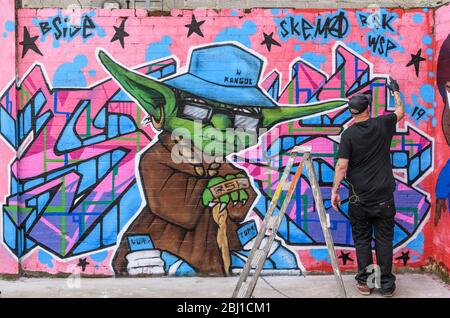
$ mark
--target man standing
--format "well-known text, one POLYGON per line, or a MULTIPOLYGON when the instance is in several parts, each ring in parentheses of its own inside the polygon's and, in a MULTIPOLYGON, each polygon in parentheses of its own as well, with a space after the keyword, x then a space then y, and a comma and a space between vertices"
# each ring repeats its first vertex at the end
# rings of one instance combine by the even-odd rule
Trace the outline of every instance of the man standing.
POLYGON ((370 118, 370 109, 371 96, 363 94, 354 95, 349 101, 349 108, 355 123, 342 133, 332 192, 332 206, 336 211, 340 205, 340 197, 338 190, 341 182, 345 178, 349 186, 349 215, 356 251, 358 270, 356 277, 358 291, 364 295, 370 295, 373 289, 368 284, 368 279, 372 272, 372 233, 374 233, 377 264, 381 272, 380 289, 382 296, 391 297, 395 289, 395 277, 392 273, 394 220, 395 214, 394 197, 395 185, 390 158, 390 149, 391 141, 396 129, 396 123, 404 117, 404 106, 400 96, 398 83, 391 78, 387 86, 393 94, 395 99, 395 112, 387 115, 370 118))

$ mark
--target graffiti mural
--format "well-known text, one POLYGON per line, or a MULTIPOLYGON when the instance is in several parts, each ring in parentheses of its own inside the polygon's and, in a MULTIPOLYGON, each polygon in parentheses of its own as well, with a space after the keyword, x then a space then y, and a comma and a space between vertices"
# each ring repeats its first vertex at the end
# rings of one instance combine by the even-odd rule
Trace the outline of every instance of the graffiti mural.
MULTIPOLYGON (((393 112, 393 100, 385 86, 388 75, 398 76, 408 115, 398 126, 391 145, 391 157, 397 188, 395 195, 397 211, 394 241, 396 264, 403 267, 424 263, 424 233, 434 196, 426 182, 434 169, 434 136, 428 125, 434 126, 437 114, 431 97, 430 55, 428 39, 432 26, 428 24, 429 10, 414 9, 407 15, 381 8, 376 14, 359 10, 307 11, 279 9, 243 11, 224 9, 228 16, 225 25, 198 11, 180 16, 175 11, 167 20, 177 28, 164 30, 153 17, 139 16, 138 11, 130 10, 130 15, 111 19, 96 11, 81 11, 76 20, 56 10, 44 18, 19 21, 19 82, 7 84, 0 98, 0 133, 3 145, 17 153, 8 166, 9 184, 3 191, 5 197, 2 207, 2 244, 19 260, 24 271, 72 272, 74 267, 87 274, 114 275, 226 275, 239 272, 243 267, 293 146, 304 145, 312 146, 315 168, 331 223, 331 230, 341 264, 346 269, 354 268, 356 260, 347 212, 347 199, 336 212, 331 207, 330 197, 340 133, 353 122, 345 102, 354 94, 369 91, 372 97, 371 115, 376 116, 393 112), (406 45, 401 26, 409 23, 417 26, 419 37, 415 43, 406 45), (270 17, 269 28, 262 28, 262 17, 270 17), (56 54, 69 48, 74 51, 63 57, 56 54), (407 78, 418 78, 417 85, 408 85, 407 78)), ((309 176, 304 172, 264 267, 265 272, 299 273, 304 270, 329 270, 330 263, 310 187, 309 176)), ((344 183, 340 190, 342 198, 348 198, 348 187, 344 183)))
MULTIPOLYGON (((438 91, 442 99, 444 106, 442 114, 442 129, 448 146, 450 146, 450 69, 450 35, 448 35, 440 48, 437 65, 437 85, 438 91)), ((450 196, 450 158, 440 172, 436 185, 436 209, 434 223, 438 224, 442 214, 450 210, 449 200, 450 196)))
POLYGON ((450 78, 449 74, 450 68, 450 30, 444 18, 448 16, 450 9, 448 6, 444 6, 435 11, 436 21, 436 81, 435 85, 436 91, 436 116, 438 119, 436 130, 436 146, 439 146, 440 151, 436 151, 435 179, 433 181, 435 188, 434 215, 434 232, 431 240, 433 245, 433 258, 444 270, 450 268, 450 255, 448 251, 449 241, 448 231, 450 224, 450 157, 449 153, 450 141, 450 78))
MULTIPOLYGON (((192 50, 188 72, 165 79, 162 84, 130 71, 116 63, 103 51, 99 51, 99 59, 117 81, 151 117, 153 126, 161 131, 158 143, 142 154, 139 170, 148 207, 133 223, 123 238, 113 265, 117 273, 124 271, 127 265, 137 263, 129 260, 134 254, 129 242, 130 236, 146 234, 155 242, 155 246, 181 256, 202 274, 228 274, 231 264, 230 251, 239 250, 240 245, 236 234, 238 224, 244 220, 257 195, 250 186, 248 176, 242 169, 237 169, 224 159, 228 155, 255 145, 258 140, 258 131, 262 128, 269 129, 278 123, 292 119, 298 119, 345 105, 345 100, 332 100, 325 102, 295 107, 278 105, 259 88, 258 82, 263 64, 259 58, 235 44, 216 44, 192 50), (216 59, 223 54, 229 59, 221 65, 216 59), (164 202, 176 198, 171 205, 164 202)), ((143 252, 138 251, 139 258, 137 264, 143 263, 147 256, 142 256, 143 252)))
POLYGON ((450 74, 450 35, 448 35, 441 47, 439 52, 437 68, 437 81, 438 91, 442 99, 445 106, 443 110, 442 117, 442 127, 448 145, 450 146, 450 74))
POLYGON ((59 47, 61 41, 71 42, 78 37, 82 38, 84 42, 96 35, 101 37, 105 36, 105 32, 101 27, 97 25, 94 19, 95 11, 90 11, 86 13, 82 13, 80 17, 76 17, 73 15, 63 15, 60 9, 57 13, 53 16, 44 19, 40 19, 39 17, 33 19, 33 24, 39 27, 41 41, 44 43, 47 37, 52 37, 52 45, 55 47, 59 47))
MULTIPOLYGON (((1 28, 0 45, 3 48, 0 51, 0 58, 3 62, 4 66, 8 65, 8 67, 1 67, 2 75, 0 78, 0 95, 4 93, 5 88, 9 86, 16 75, 16 70, 13 66, 17 47, 15 40, 16 37, 17 23, 15 19, 14 5, 11 1, 5 0, 0 0, 2 7, 0 11, 0 30, 1 28)), ((15 150, 7 146, 0 134, 0 147, 1 151, 0 160, 0 195, 2 203, 8 192, 10 164, 15 156, 15 150)), ((20 268, 17 258, 5 245, 2 240, 4 236, 2 226, 0 226, 0 255, 1 262, 0 269, 0 275, 18 275, 20 268)), ((8 101, 7 108, 9 113, 16 114, 15 103, 16 97, 15 92, 8 96, 8 101)), ((0 223, 3 225, 1 213, 0 214, 0 223)))

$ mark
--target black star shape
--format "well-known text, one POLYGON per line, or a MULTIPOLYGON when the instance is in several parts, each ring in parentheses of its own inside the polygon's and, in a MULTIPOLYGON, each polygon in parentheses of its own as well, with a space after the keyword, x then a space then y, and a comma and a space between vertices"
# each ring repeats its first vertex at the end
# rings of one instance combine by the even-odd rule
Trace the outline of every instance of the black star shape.
POLYGON ((337 257, 340 258, 341 258, 344 266, 345 264, 346 266, 347 261, 355 262, 353 261, 355 260, 350 257, 350 252, 346 253, 345 253, 342 251, 340 251, 340 256, 337 257))
POLYGON ((121 45, 123 49, 125 44, 124 42, 124 38, 129 36, 129 35, 125 30, 125 25, 126 19, 127 18, 123 19, 119 27, 113 26, 115 30, 115 33, 113 37, 110 42, 115 42, 113 41, 119 40, 120 43, 121 45))
POLYGON ((403 261, 403 265, 406 266, 409 259, 410 259, 409 255, 409 251, 405 251, 407 252, 401 252, 402 255, 394 259, 397 260, 401 260, 403 261))
POLYGON ((201 21, 197 21, 194 15, 192 15, 191 19, 191 23, 184 26, 187 27, 189 29, 187 37, 191 37, 189 36, 193 33, 195 33, 201 36, 201 37, 205 37, 204 36, 200 28, 200 27, 205 21, 206 20, 201 21))
POLYGON ((40 37, 38 36, 30 37, 30 35, 28 30, 24 25, 24 34, 23 39, 19 44, 23 46, 22 57, 23 58, 29 50, 31 50, 42 56, 43 56, 42 52, 40 51, 35 42, 40 37))
POLYGON ((79 258, 79 262, 78 262, 77 266, 81 267, 83 272, 85 271, 87 265, 91 263, 87 262, 87 258, 79 258))
POLYGON ((271 50, 272 45, 281 46, 281 44, 275 40, 273 38, 273 33, 275 32, 270 33, 269 35, 264 32, 263 31, 264 39, 261 43, 261 45, 265 44, 268 50, 268 51, 272 51, 271 50))
POLYGON ((420 62, 427 60, 421 56, 422 49, 419 49, 417 53, 415 54, 409 54, 411 55, 411 59, 406 66, 408 67, 412 65, 414 65, 416 75, 418 78, 419 74, 420 62))

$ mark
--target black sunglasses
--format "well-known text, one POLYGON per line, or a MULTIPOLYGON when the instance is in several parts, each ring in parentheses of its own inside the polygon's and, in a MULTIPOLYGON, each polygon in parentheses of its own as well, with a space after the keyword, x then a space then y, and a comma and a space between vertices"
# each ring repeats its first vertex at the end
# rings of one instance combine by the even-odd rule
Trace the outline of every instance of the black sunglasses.
POLYGON ((232 119, 234 128, 238 128, 243 129, 249 131, 256 131, 261 121, 261 115, 232 110, 220 109, 207 105, 197 103, 193 102, 186 102, 181 105, 180 110, 178 115, 181 117, 188 118, 194 120, 202 121, 202 123, 209 122, 213 114, 224 113, 232 119))

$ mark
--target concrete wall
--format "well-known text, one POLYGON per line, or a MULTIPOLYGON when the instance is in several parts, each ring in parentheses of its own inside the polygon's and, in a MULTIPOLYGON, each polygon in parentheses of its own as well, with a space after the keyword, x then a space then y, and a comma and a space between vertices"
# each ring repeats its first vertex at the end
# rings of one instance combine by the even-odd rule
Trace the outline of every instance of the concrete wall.
MULTIPOLYGON (((262 1, 256 0, 168 0, 158 1, 152 0, 149 7, 159 11, 160 9, 169 10, 173 8, 182 9, 209 8, 245 8, 264 7, 268 8, 277 7, 300 8, 336 8, 340 7, 347 8, 354 8, 367 7, 371 5, 382 7, 401 7, 405 8, 424 7, 432 7, 443 4, 448 2, 448 0, 413 0, 403 1, 391 0, 377 1, 355 0, 339 0, 335 1, 327 0, 305 1, 306 0, 284 0, 272 1, 264 0, 262 1)), ((22 0, 22 7, 27 8, 60 7, 63 8, 73 7, 81 4, 81 8, 97 7, 101 7, 106 0, 80 0, 76 1, 72 0, 22 0)), ((127 8, 127 2, 123 0, 111 0, 107 2, 119 3, 122 8, 127 8)), ((135 3, 135 8, 145 8, 145 0, 140 0, 135 3)), ((133 1, 131 0, 129 8, 133 8, 133 1)))
MULTIPOLYGON (((23 271, 56 274, 77 272, 90 275, 166 274, 173 275, 225 274, 227 268, 234 273, 241 268, 276 187, 291 148, 295 145, 312 145, 320 185, 331 220, 331 228, 342 270, 355 270, 356 260, 347 214, 349 189, 343 184, 341 193, 344 203, 339 211, 333 211, 330 205, 330 191, 340 134, 352 121, 346 108, 336 108, 357 91, 372 91, 372 116, 392 113, 393 101, 385 87, 388 74, 399 80, 407 110, 406 118, 398 124, 391 148, 397 188, 396 194, 395 267, 399 269, 420 267, 449 241, 447 204, 436 227, 434 219, 437 194, 436 185, 450 152, 442 126, 445 106, 437 91, 436 80, 439 45, 450 31, 444 15, 436 18, 438 38, 434 32, 435 13, 432 8, 374 10, 359 9, 331 10, 275 9, 171 10, 169 16, 148 16, 145 10, 94 10, 20 9, 17 14, 17 41, 7 30, 0 40, 17 49, 17 57, 10 51, 0 67, 9 78, 3 85, 0 122, 2 165, 0 196, 4 197, 1 224, 4 235, 0 247, 2 259, 0 273, 17 272, 18 263, 23 271), (173 163, 158 134, 179 127, 190 129, 191 123, 176 111, 182 103, 165 85, 202 98, 242 107, 248 106, 259 98, 258 105, 275 103, 304 110, 318 102, 331 109, 324 114, 283 123, 261 138, 257 144, 217 167, 173 163), (232 179, 238 176, 248 180, 250 186, 224 198, 225 205, 208 206, 208 182, 216 174, 232 179), (187 71, 188 66, 206 68, 184 82, 159 83, 187 71), (210 82, 237 77, 236 72, 246 74, 246 82, 234 87, 215 86, 210 82), (120 75, 125 70, 115 65, 114 60, 137 72, 128 73, 127 81, 120 75), (202 52, 199 62, 190 64, 193 49, 202 52), (164 93, 164 118, 155 103, 160 99, 164 93), (16 73, 19 86, 8 85, 16 73), (207 82, 198 81, 198 76, 208 78, 207 82), (153 77, 136 77, 138 72, 153 77), (14 72, 15 59, 19 68, 14 72)), ((331 267, 318 222, 308 179, 303 177, 265 268, 270 273, 297 273, 301 269, 330 272, 331 267)), ((10 17, 1 16, 3 27, 10 17)), ((440 259, 448 265, 448 257, 440 255, 440 259)))

